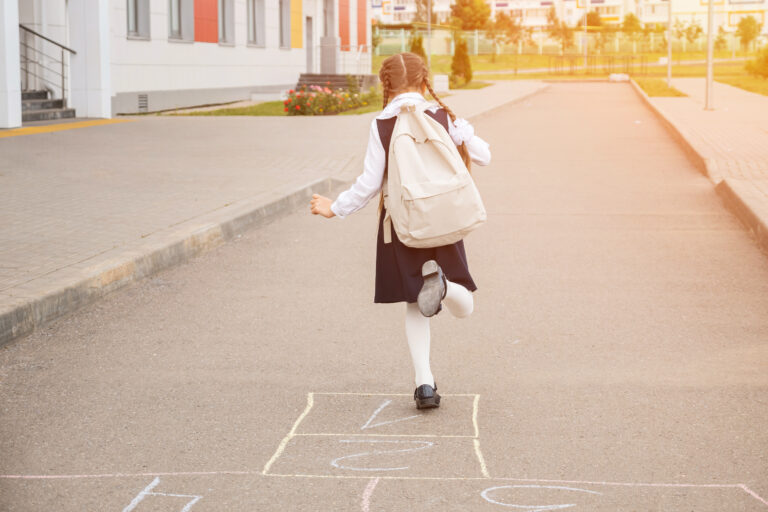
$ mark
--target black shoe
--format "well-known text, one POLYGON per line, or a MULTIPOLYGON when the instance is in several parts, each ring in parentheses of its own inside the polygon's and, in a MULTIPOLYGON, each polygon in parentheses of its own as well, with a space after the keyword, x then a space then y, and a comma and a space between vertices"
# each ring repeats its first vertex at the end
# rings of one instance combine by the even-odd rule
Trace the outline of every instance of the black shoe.
POLYGON ((440 404, 440 396, 437 392, 437 386, 433 387, 427 384, 424 384, 415 389, 414 396, 414 401, 415 399, 417 409, 439 408, 440 404))
POLYGON ((429 260, 423 264, 422 271, 422 275, 424 280, 423 285, 417 297, 417 304, 422 314, 426 317, 431 317, 438 313, 441 309, 441 302, 445 298, 447 291, 447 285, 445 276, 442 270, 435 260, 429 260))

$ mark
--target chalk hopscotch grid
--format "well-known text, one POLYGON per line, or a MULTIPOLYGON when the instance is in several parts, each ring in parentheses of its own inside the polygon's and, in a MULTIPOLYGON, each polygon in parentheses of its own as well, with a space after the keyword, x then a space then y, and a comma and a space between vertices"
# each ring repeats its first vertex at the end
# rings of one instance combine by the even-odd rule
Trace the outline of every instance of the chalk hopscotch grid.
POLYGON ((443 397, 473 397, 472 424, 473 422, 474 435, 454 435, 420 434, 415 435, 407 434, 387 434, 383 435, 373 434, 312 433, 297 433, 299 426, 313 408, 315 395, 377 396, 391 396, 395 397, 412 396, 408 394, 388 393, 333 392, 309 392, 307 396, 307 405, 302 413, 297 419, 289 432, 282 440, 274 454, 265 465, 261 475, 268 476, 315 476, 313 475, 289 475, 270 473, 270 469, 282 454, 291 439, 301 436, 310 436, 323 437, 327 436, 362 437, 394 437, 417 438, 464 438, 473 439, 474 450, 484 479, 491 478, 480 448, 479 437, 478 413, 480 394, 462 393, 444 394, 443 397))
MULTIPOLYGON (((296 430, 309 413, 314 405, 314 395, 402 396, 412 396, 408 394, 378 393, 317 392, 307 394, 307 404, 304 410, 294 423, 292 429, 281 442, 276 451, 261 471, 228 471, 224 470, 204 471, 116 473, 92 474, 28 475, 18 474, 0 474, 0 479, 43 480, 69 480, 84 479, 156 477, 161 476, 248 476, 259 475, 280 478, 342 479, 375 481, 384 480, 459 481, 489 481, 552 484, 568 484, 619 487, 651 487, 666 488, 739 489, 767 507, 768 501, 759 495, 743 483, 718 484, 625 482, 540 479, 483 476, 479 477, 439 477, 392 475, 377 476, 374 480, 368 475, 329 475, 269 473, 270 468, 283 452, 290 439, 297 436, 296 430)), ((480 394, 447 394, 443 396, 475 396, 473 404, 473 425, 475 429, 475 439, 479 448, 479 428, 477 418, 477 410, 480 394)), ((481 452, 477 451, 478 458, 483 468, 485 463, 481 452)))

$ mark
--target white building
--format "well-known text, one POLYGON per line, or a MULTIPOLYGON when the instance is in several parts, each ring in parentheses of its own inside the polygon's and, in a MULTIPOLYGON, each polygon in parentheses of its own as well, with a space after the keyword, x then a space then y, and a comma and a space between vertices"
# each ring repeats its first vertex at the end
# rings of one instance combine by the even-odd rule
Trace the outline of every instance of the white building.
POLYGON ((0 128, 19 126, 21 122, 21 90, 45 89, 56 99, 63 96, 79 117, 109 118, 115 114, 157 110, 246 99, 253 94, 272 93, 293 86, 301 73, 370 73, 370 11, 367 0, 0 0, 0 128))

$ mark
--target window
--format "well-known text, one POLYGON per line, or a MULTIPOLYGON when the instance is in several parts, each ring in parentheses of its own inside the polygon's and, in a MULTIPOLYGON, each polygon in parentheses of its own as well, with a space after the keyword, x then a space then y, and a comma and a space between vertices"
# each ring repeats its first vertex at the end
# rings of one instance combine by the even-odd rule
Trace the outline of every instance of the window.
POLYGON ((218 28, 219 42, 224 43, 234 43, 234 9, 233 0, 218 0, 218 28))
POLYGON ((280 48, 291 48, 290 33, 290 0, 279 0, 280 30, 280 48))
POLYGON ((169 37, 173 39, 181 39, 181 0, 169 0, 170 5, 169 8, 169 14, 170 28, 169 37))
POLYGON ((264 0, 248 0, 248 43, 254 45, 265 46, 265 5, 264 0))
POLYGON ((169 39, 179 41, 186 41, 190 42, 194 40, 194 0, 168 0, 169 39))
POLYGON ((127 0, 127 36, 130 38, 149 39, 150 35, 149 26, 149 0, 127 0))

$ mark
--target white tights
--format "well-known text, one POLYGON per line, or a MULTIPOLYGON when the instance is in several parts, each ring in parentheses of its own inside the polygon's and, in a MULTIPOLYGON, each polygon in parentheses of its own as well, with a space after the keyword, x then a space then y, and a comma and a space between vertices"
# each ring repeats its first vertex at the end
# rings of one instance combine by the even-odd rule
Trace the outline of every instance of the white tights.
MULTIPOLYGON (((430 348, 430 319, 422 315, 416 303, 407 303, 405 323, 406 334, 415 372, 415 382, 417 387, 424 384, 434 386, 434 378, 431 372, 429 360, 430 348)), ((443 302, 452 315, 458 318, 465 318, 472 313, 474 304, 471 292, 461 285, 448 281, 446 297, 443 302)))

